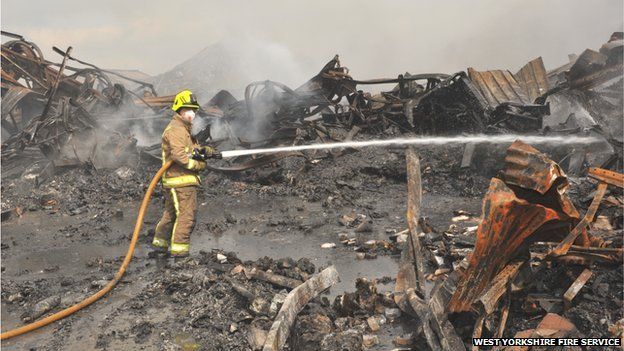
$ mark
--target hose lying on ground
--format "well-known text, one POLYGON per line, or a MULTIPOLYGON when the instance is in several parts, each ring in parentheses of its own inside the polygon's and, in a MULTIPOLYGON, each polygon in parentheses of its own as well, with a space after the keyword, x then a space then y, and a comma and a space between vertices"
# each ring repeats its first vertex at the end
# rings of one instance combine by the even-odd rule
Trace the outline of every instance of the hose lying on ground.
POLYGON ((161 167, 152 179, 145 194, 141 204, 131 240, 124 260, 114 278, 103 288, 94 294, 78 303, 47 317, 26 325, 0 334, 0 340, 8 339, 37 329, 66 317, 91 304, 99 299, 111 290, 120 280, 124 274, 132 258, 133 254, 143 222, 143 218, 149 204, 152 193, 158 182, 164 173, 171 165, 173 161, 168 161, 161 167))

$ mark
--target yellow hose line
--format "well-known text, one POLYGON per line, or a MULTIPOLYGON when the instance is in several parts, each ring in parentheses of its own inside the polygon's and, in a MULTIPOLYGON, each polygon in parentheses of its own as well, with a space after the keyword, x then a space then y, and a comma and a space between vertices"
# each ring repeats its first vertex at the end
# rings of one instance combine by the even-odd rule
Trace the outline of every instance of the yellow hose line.
POLYGON ((111 290, 117 284, 124 274, 132 258, 140 230, 143 222, 143 218, 149 204, 150 199, 154 189, 165 171, 171 166, 172 161, 168 161, 160 168, 151 181, 141 204, 139 211, 132 238, 125 257, 118 271, 113 279, 103 288, 94 294, 78 303, 63 310, 44 318, 26 325, 0 334, 0 340, 5 340, 37 329, 66 317, 95 302, 111 290))

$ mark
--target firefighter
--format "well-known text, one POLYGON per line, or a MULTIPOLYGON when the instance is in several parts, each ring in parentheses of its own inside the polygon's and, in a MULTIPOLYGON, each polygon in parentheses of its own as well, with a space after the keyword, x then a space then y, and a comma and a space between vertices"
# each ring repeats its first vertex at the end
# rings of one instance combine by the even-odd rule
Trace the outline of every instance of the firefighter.
POLYGON ((172 107, 174 114, 172 120, 163 132, 162 139, 162 160, 163 164, 169 160, 174 161, 170 168, 166 171, 162 178, 162 183, 165 193, 165 205, 163 214, 156 227, 152 244, 155 251, 161 253, 169 251, 171 256, 175 258, 187 257, 189 253, 190 235, 194 228, 197 205, 197 188, 201 183, 199 173, 206 168, 206 162, 190 158, 193 151, 197 149, 205 153, 212 153, 216 151, 208 147, 200 147, 191 134, 191 126, 199 105, 194 95, 188 89, 176 94, 172 107))

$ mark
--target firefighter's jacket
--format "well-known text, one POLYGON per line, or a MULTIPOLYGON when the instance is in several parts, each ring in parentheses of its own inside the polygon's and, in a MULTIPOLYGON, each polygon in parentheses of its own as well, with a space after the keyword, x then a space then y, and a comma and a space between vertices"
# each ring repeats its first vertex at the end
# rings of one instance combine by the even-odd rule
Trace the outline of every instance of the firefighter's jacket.
POLYGON ((176 188, 190 186, 197 186, 201 183, 199 175, 200 171, 205 168, 205 162, 194 160, 190 158, 194 148, 200 147, 191 135, 191 124, 183 119, 178 113, 175 113, 171 121, 164 131, 162 137, 162 157, 163 165, 170 160, 174 161, 170 168, 166 171, 162 178, 162 183, 164 188, 176 188))

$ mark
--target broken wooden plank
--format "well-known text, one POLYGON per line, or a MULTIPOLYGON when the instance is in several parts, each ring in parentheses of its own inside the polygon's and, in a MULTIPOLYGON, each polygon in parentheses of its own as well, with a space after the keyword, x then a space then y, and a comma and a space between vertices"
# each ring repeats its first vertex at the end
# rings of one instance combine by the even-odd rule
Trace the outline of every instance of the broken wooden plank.
POLYGON ((568 309, 571 305, 571 303, 574 298, 591 277, 593 273, 592 271, 586 268, 576 279, 569 288, 563 295, 564 305, 564 309, 568 309))
POLYGON ((443 350, 453 351, 457 350, 461 351, 466 349, 464 343, 457 333, 454 327, 448 319, 447 312, 445 307, 448 300, 444 295, 447 293, 443 290, 448 290, 447 286, 450 279, 453 279, 450 274, 442 286, 441 284, 432 294, 431 298, 428 303, 432 313, 432 326, 437 335, 443 350))
POLYGON ((412 312, 409 306, 406 295, 406 291, 411 288, 416 290, 424 296, 424 272, 416 268, 424 264, 421 252, 421 246, 418 237, 419 227, 418 222, 420 210, 422 192, 420 174, 420 165, 418 156, 414 149, 410 147, 406 152, 407 179, 408 201, 407 208, 408 236, 401 253, 400 264, 396 280, 394 298, 395 302, 404 312, 408 313, 412 312))
MULTIPOLYGON (((475 339, 481 338, 484 323, 485 319, 488 316, 485 314, 481 314, 477 319, 474 326, 473 331, 472 338, 475 339)), ((473 345, 472 347, 472 351, 479 351, 479 346, 473 345)))
POLYGON ((497 332, 495 336, 497 338, 502 338, 504 333, 505 328, 509 313, 511 302, 511 282, 509 282, 507 286, 507 291, 506 302, 504 306, 502 307, 501 314, 498 327, 497 332))
POLYGON ((330 287, 340 281, 339 276, 334 266, 330 266, 322 271, 318 274, 313 276, 305 282, 294 289, 288 294, 269 331, 263 349, 265 351, 277 351, 282 349, 285 344, 297 315, 308 302, 330 287))
MULTIPOLYGON (((594 246, 585 247, 577 245, 571 245, 569 251, 570 252, 575 252, 590 253, 608 255, 621 255, 624 249, 620 247, 615 248, 611 247, 592 247, 594 246)), ((560 243, 552 242, 537 242, 533 243, 533 247, 538 248, 545 248, 549 249, 558 245, 560 243)))
POLYGON ((302 284, 302 281, 295 279, 283 276, 276 274, 263 271, 254 267, 250 269, 246 268, 244 270, 245 275, 248 279, 252 278, 268 282, 275 285, 288 288, 293 289, 302 284))
MULTIPOLYGON (((410 148, 406 152, 408 199, 407 216, 409 235, 401 256, 401 263, 397 277, 394 298, 396 303, 403 311, 412 315, 420 320, 424 336, 430 348, 434 350, 465 350, 465 345, 446 316, 445 306, 447 299, 452 293, 446 285, 452 285, 456 283, 456 276, 451 276, 434 292, 428 293, 424 286, 424 273, 425 265, 423 251, 418 235, 420 231, 418 221, 420 213, 422 190, 419 158, 414 149, 410 148)), ((414 332, 419 333, 420 326, 414 332)), ((449 288, 454 291, 454 286, 449 288)))
POLYGON ((408 201, 407 204, 407 219, 409 231, 408 243, 410 243, 416 277, 416 287, 424 296, 428 296, 425 288, 424 269, 424 258, 422 254, 422 247, 418 236, 419 232, 419 228, 418 221, 420 217, 420 213, 422 193, 421 174, 419 157, 414 148, 409 148, 406 152, 407 180, 408 201))
MULTIPOLYGON (((360 127, 356 125, 354 125, 349 131, 346 135, 344 139, 341 141, 345 142, 352 141, 355 136, 361 131, 360 127)), ((352 148, 341 148, 334 151, 331 151, 333 156, 336 157, 340 156, 346 153, 350 150, 355 150, 352 148)))
POLYGON ((463 168, 467 168, 471 166, 473 155, 476 147, 476 143, 467 143, 465 146, 460 167, 463 168))
POLYGON ((418 317, 422 325, 422 331, 425 337, 426 342, 431 350, 437 350, 442 349, 438 341, 436 336, 431 328, 430 322, 431 316, 431 311, 427 303, 421 298, 416 293, 413 288, 409 288, 406 293, 407 298, 411 307, 418 317))
POLYGON ((488 315, 494 312, 501 297, 505 292, 508 284, 515 278, 525 261, 521 260, 516 260, 505 266, 501 272, 496 275, 488 289, 478 298, 476 302, 482 309, 486 315, 488 315))
POLYGON ((564 264, 568 264, 584 266, 590 266, 596 263, 609 264, 620 264, 623 262, 621 254, 617 256, 613 255, 596 254, 585 252, 583 253, 570 250, 567 254, 554 258, 559 262, 564 264))
POLYGON ((583 218, 566 237, 562 240, 560 244, 547 255, 551 257, 558 257, 566 254, 576 239, 586 228, 593 220, 597 210, 607 189, 607 183, 599 183, 599 184, 592 202, 583 218))

